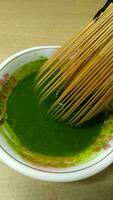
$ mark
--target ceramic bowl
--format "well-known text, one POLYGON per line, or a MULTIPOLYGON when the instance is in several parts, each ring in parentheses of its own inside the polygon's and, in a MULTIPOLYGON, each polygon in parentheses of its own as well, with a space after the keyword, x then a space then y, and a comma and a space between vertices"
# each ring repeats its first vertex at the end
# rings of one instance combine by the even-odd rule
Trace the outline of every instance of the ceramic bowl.
MULTIPOLYGON (((26 161, 18 154, 17 154, 7 142, 2 134, 0 134, 0 159, 13 169, 23 174, 33 178, 42 180, 46 181, 61 182, 67 182, 80 180, 91 176, 101 171, 111 164, 113 160, 113 136, 110 137, 108 141, 105 145, 103 149, 99 150, 99 151, 95 157, 94 157, 89 161, 85 163, 75 166, 66 168, 58 169, 42 167, 37 167, 30 164, 26 161)), ((0 80, 6 72, 10 74, 14 73, 16 69, 17 69, 21 66, 31 61, 35 60, 41 56, 44 56, 49 58, 59 47, 60 46, 42 46, 38 47, 35 47, 24 50, 17 53, 11 56, 4 61, 0 66, 0 80)))

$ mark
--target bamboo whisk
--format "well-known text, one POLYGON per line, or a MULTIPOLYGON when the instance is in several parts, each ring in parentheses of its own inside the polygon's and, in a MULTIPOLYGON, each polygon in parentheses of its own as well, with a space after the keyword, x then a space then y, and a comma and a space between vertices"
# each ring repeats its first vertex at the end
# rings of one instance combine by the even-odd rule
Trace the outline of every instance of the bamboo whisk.
POLYGON ((86 27, 76 36, 75 36, 68 42, 51 58, 41 67, 37 75, 35 85, 35 89, 36 91, 40 89, 39 97, 41 102, 47 99, 50 95, 56 91, 56 99, 50 107, 48 111, 52 117, 61 121, 66 121, 70 125, 77 125, 82 123, 90 119, 96 115, 106 107, 113 99, 113 5, 112 2, 104 12, 98 19, 93 21, 86 27))

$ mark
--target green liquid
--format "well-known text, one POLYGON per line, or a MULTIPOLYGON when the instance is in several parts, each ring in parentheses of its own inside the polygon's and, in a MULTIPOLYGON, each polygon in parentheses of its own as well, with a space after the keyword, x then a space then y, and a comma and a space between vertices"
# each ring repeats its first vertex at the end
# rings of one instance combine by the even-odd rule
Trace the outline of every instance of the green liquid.
POLYGON ((35 75, 34 73, 21 80, 18 84, 12 93, 8 101, 7 110, 8 118, 8 122, 18 138, 22 141, 23 145, 30 149, 30 150, 34 152, 38 152, 45 155, 58 156, 65 156, 74 155, 82 151, 94 142, 94 139, 99 135, 100 131, 104 118, 96 120, 93 123, 89 122, 90 123, 81 127, 72 128, 63 124, 59 123, 48 116, 48 114, 46 113, 48 105, 50 105, 49 100, 41 106, 38 103, 37 97, 35 95, 33 90, 33 86, 35 75))
POLYGON ((3 92, 0 94, 4 93, 8 95, 6 103, 7 111, 6 109, 7 118, 4 118, 3 122, 0 126, 0 130, 12 147, 15 150, 23 157, 33 164, 37 165, 53 167, 66 167, 79 164, 86 162, 96 156, 108 143, 113 131, 113 117, 112 113, 108 114, 102 113, 97 117, 85 124, 79 127, 70 127, 64 124, 65 123, 60 123, 51 118, 47 113, 48 109, 55 99, 57 95, 53 94, 44 102, 40 106, 38 100, 33 87, 37 69, 47 60, 41 59, 29 63, 17 70, 15 74, 9 79, 9 86, 7 86, 7 90, 3 88, 3 92), (6 93, 8 89, 9 93, 6 93))

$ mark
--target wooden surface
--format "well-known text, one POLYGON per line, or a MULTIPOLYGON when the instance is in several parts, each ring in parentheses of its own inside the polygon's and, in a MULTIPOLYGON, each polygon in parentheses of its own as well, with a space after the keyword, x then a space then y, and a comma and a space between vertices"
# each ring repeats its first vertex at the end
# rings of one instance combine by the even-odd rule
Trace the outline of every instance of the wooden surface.
MULTIPOLYGON (((76 32, 77 32, 84 26, 89 22, 95 13, 105 2, 105 0, 55 0, 1 0, 0 3, 0 62, 13 53, 26 48, 39 45, 46 45, 63 44, 70 37, 76 32)), ((59 183, 50 183, 39 181, 34 180, 17 173, 5 165, 0 162, 0 200, 101 200, 113 200, 113 167, 112 165, 108 168, 102 172, 97 175, 83 181, 63 184, 59 183)))

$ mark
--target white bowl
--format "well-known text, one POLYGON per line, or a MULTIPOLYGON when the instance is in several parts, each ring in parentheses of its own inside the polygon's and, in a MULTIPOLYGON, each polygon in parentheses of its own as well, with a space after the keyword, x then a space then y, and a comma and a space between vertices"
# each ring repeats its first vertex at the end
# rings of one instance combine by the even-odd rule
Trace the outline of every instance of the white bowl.
MULTIPOLYGON (((51 169, 40 167, 38 169, 34 167, 36 166, 31 165, 16 153, 7 142, 3 136, 1 133, 0 138, 0 159, 12 168, 21 173, 25 175, 29 176, 33 178, 47 181, 62 182, 67 182, 80 180, 91 176, 101 171, 111 164, 113 160, 113 142, 111 139, 109 142, 109 148, 104 149, 94 158, 88 162, 84 164, 71 167, 62 169, 51 169)), ((22 51, 11 56, 2 63, 1 62, 0 69, 0 78, 4 75, 2 74, 8 73, 10 74, 14 73, 17 68, 31 61, 36 59, 41 56, 44 56, 49 58, 59 47, 60 46, 43 46, 39 47, 35 47, 28 49, 22 51)))

